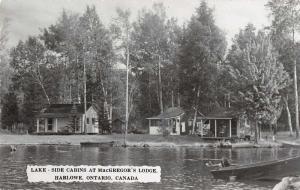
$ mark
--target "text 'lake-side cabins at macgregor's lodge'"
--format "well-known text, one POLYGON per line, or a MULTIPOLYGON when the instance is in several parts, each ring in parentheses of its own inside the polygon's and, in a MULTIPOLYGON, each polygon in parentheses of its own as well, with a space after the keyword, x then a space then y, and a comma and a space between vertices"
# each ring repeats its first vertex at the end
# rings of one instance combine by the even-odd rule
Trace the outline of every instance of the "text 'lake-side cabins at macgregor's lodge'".
MULTIPOLYGON (((167 109, 161 114, 149 118, 145 118, 148 122, 148 134, 153 135, 163 135, 164 131, 171 135, 188 135, 195 134, 203 138, 214 139, 221 139, 244 138, 252 133, 249 122, 245 114, 231 108, 219 108, 204 115, 199 111, 196 117, 193 112, 189 113, 178 107, 172 107, 167 109), (193 127, 193 123, 195 123, 194 129, 193 127)), ((99 123, 98 110, 96 106, 92 105, 87 106, 86 112, 84 113, 84 104, 52 104, 41 110, 39 114, 36 117, 36 134, 43 134, 69 133, 80 134, 97 134, 102 133, 99 123), (84 125, 84 120, 86 116, 86 125, 84 125)), ((109 126, 112 132, 121 133, 124 131, 124 121, 119 118, 113 119, 109 118, 109 126)))

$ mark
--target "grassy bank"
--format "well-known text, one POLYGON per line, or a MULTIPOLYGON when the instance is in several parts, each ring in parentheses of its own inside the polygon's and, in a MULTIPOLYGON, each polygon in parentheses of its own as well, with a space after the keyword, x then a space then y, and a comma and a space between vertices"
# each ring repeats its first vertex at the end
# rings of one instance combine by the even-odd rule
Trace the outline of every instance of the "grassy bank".
MULTIPOLYGON (((0 134, 0 144, 65 144, 78 145, 82 142, 107 142, 114 141, 122 143, 124 139, 123 135, 119 134, 105 135, 22 135, 4 134, 0 134)), ((128 145, 138 145, 136 146, 147 144, 150 146, 169 145, 167 146, 178 145, 205 145, 211 143, 203 142, 199 137, 185 136, 169 136, 167 137, 150 135, 134 134, 127 134, 127 141, 128 145)))
MULTIPOLYGON (((118 145, 122 144, 124 139, 123 135, 119 134, 105 135, 24 135, 4 134, 0 134, 0 144, 22 144, 26 145, 35 144, 61 144, 80 145, 80 142, 108 142, 115 141, 118 145)), ((205 141, 197 136, 168 136, 166 137, 153 135, 141 134, 127 134, 127 144, 130 146, 187 146, 210 147, 216 147, 221 144, 214 141, 205 141)), ((241 142, 233 144, 232 145, 233 148, 249 148, 270 147, 281 146, 277 143, 271 141, 261 140, 257 146, 250 142, 241 142)))

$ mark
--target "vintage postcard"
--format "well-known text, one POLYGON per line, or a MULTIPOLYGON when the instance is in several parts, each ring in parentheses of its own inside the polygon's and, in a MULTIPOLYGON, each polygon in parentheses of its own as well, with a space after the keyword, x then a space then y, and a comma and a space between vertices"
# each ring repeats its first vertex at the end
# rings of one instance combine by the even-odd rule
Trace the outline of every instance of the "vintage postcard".
POLYGON ((300 0, 76 0, 0 0, 0 189, 122 189, 126 190, 159 189, 176 189, 223 190, 242 189, 277 190, 300 189, 299 95, 298 91, 300 52, 300 0))

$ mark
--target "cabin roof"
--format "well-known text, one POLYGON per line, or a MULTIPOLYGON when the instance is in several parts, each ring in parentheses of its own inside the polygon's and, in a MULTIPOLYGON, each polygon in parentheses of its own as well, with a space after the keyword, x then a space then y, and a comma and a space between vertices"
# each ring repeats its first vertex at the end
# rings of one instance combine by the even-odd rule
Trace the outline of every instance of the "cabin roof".
MULTIPOLYGON (((84 104, 53 104, 49 105, 45 108, 41 110, 41 112, 36 116, 39 117, 66 117, 72 115, 80 115, 84 114, 84 104)), ((87 106, 87 111, 90 107, 92 106, 87 106)))
POLYGON ((202 116, 198 116, 197 118, 202 119, 230 119, 235 118, 243 113, 243 112, 237 110, 232 108, 227 108, 221 107, 217 109, 215 109, 202 116))
POLYGON ((146 119, 166 119, 175 118, 179 116, 184 114, 185 113, 183 109, 179 107, 172 107, 170 108, 169 108, 164 112, 156 116, 148 118, 146 119))
POLYGON ((117 118, 113 120, 113 123, 118 122, 123 123, 124 125, 125 121, 119 118, 117 118))

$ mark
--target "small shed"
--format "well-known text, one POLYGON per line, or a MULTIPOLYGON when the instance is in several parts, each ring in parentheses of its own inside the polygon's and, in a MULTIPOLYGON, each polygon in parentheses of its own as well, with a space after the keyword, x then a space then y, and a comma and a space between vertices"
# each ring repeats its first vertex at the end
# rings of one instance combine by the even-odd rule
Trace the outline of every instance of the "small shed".
POLYGON ((161 135, 166 129, 170 134, 171 135, 179 135, 185 132, 186 131, 185 127, 185 123, 182 120, 184 113, 183 109, 179 107, 173 107, 169 108, 164 112, 156 116, 148 118, 147 119, 149 122, 149 134, 152 135, 161 135))
POLYGON ((119 133, 119 134, 123 133, 123 132, 125 128, 125 121, 121 120, 123 119, 118 118, 114 120, 113 119, 112 126, 112 132, 115 133, 119 133))

